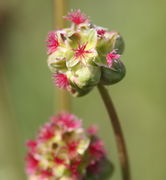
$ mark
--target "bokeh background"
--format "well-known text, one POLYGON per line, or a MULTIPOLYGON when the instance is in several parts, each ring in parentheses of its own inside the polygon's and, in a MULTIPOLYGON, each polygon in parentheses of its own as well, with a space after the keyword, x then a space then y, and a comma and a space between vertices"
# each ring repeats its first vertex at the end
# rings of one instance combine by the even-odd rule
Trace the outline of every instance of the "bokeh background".
MULTIPOLYGON (((123 35, 126 45, 125 53, 122 58, 127 68, 127 75, 123 81, 109 88, 110 93, 118 110, 127 143, 131 164, 132 176, 132 180, 166 180, 166 90, 166 58, 165 53, 166 35, 166 1, 162 0, 91 0, 68 0, 69 9, 75 9, 79 8, 84 12, 89 15, 94 23, 102 26, 107 27, 111 30, 117 30, 123 35)), ((45 41, 48 31, 53 30, 53 11, 52 0, 1 0, 0 3, 0 180, 22 180, 26 179, 24 172, 24 158, 26 150, 24 144, 27 139, 34 137, 35 133, 39 126, 43 123, 58 109, 57 104, 57 94, 52 82, 50 73, 47 67, 46 60, 47 56, 46 54, 45 41)), ((97 124, 100 128, 100 134, 106 145, 109 156, 116 168, 111 180, 120 180, 121 178, 117 155, 116 147, 112 130, 109 123, 108 118, 97 90, 94 90, 84 98, 72 99, 73 108, 73 112, 84 120, 85 127, 92 123, 97 124)))

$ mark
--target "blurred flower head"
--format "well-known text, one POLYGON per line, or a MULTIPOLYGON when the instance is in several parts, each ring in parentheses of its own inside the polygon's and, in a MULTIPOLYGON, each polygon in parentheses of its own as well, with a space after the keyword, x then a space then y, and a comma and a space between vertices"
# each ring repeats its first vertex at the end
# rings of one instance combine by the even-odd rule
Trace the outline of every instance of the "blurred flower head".
POLYGON ((101 174, 102 175, 105 170, 104 166, 109 168, 109 174, 112 169, 109 162, 106 157, 106 153, 103 142, 100 140, 96 134, 97 129, 94 125, 86 130, 82 128, 81 120, 72 114, 64 113, 59 114, 59 115, 51 117, 49 122, 41 127, 35 140, 31 140, 27 142, 28 152, 26 158, 26 171, 29 177, 33 177, 34 180, 72 180, 84 180, 88 177, 93 177, 94 180, 97 174, 98 178, 101 174))
POLYGON ((111 85, 120 81, 125 75, 125 67, 120 59, 124 49, 124 43, 122 38, 119 33, 114 31, 110 32, 105 28, 91 24, 89 18, 83 13, 79 10, 74 10, 70 12, 64 18, 70 21, 72 24, 70 27, 55 31, 49 33, 47 42, 48 52, 48 66, 52 73, 54 73, 55 81, 55 85, 60 88, 64 89, 71 93, 74 96, 82 96, 88 93, 98 84, 111 85))

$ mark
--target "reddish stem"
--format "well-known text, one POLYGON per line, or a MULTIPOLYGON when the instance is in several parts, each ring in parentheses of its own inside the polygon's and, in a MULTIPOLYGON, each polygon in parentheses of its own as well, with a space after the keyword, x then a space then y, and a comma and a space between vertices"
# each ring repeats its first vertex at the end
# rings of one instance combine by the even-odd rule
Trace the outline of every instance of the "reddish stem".
POLYGON ((100 85, 98 85, 98 89, 99 91, 106 108, 112 125, 116 140, 118 152, 119 158, 122 174, 123 180, 131 180, 130 173, 129 163, 128 156, 127 152, 124 138, 122 130, 119 119, 112 101, 110 96, 107 90, 104 86, 100 85))

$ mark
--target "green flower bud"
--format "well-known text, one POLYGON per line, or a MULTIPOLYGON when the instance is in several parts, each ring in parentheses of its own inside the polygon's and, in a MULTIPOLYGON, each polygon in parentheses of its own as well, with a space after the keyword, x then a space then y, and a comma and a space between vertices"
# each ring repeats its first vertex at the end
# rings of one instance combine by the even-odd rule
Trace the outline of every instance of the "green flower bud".
POLYGON ((96 66, 92 66, 88 65, 89 66, 84 66, 79 68, 75 71, 68 71, 67 74, 68 79, 70 80, 73 85, 81 89, 85 89, 85 90, 90 88, 96 85, 97 85, 100 80, 101 73, 100 68, 96 66))
POLYGON ((118 54, 123 54, 125 46, 124 41, 122 37, 119 33, 116 33, 115 38, 115 43, 114 41, 113 49, 115 49, 118 54))
POLYGON ((80 40, 81 39, 80 34, 75 32, 76 33, 71 34, 68 38, 68 42, 70 46, 72 49, 76 49, 78 45, 78 43, 80 40))
POLYGON ((73 84, 71 84, 71 88, 72 87, 70 91, 69 89, 70 94, 75 97, 81 97, 89 93, 93 88, 94 87, 90 88, 87 88, 81 89, 76 86, 73 84))
POLYGON ((97 47, 96 47, 99 54, 100 55, 105 55, 113 50, 116 50, 118 54, 122 54, 124 50, 124 43, 123 39, 118 32, 106 32, 104 36, 98 39, 97 47))
POLYGON ((63 48, 58 48, 58 50, 53 53, 50 55, 49 55, 48 59, 47 63, 48 61, 48 66, 51 71, 54 72, 60 71, 65 72, 67 70, 66 63, 66 56, 68 52, 67 49, 63 48))
POLYGON ((98 39, 97 45, 96 48, 99 55, 105 55, 109 53, 111 51, 112 51, 115 39, 115 36, 110 34, 106 33, 106 35, 98 39))
POLYGON ((111 68, 103 66, 104 67, 101 67, 102 74, 101 75, 101 79, 100 83, 104 85, 111 85, 116 83, 123 79, 126 73, 126 70, 124 64, 119 60, 115 60, 113 63, 112 67, 111 68))
POLYGON ((100 161, 97 165, 96 163, 96 168, 99 164, 101 167, 101 168, 98 173, 92 174, 88 171, 87 170, 87 175, 85 179, 82 180, 100 180, 98 179, 102 180, 106 180, 110 179, 114 171, 114 167, 111 161, 105 158, 104 158, 102 162, 100 164, 100 161))

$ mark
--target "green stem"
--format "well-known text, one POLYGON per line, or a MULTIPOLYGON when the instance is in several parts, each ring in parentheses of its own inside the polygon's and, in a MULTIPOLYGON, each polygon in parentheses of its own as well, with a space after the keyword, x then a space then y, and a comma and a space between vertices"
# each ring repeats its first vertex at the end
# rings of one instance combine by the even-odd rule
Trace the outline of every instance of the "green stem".
POLYGON ((118 152, 119 158, 122 174, 123 180, 129 180, 131 179, 130 175, 130 171, 128 157, 125 142, 124 137, 122 131, 121 125, 120 124, 119 119, 112 101, 110 96, 107 90, 104 86, 100 85, 98 85, 98 89, 99 91, 106 108, 112 125, 116 140, 118 152))

